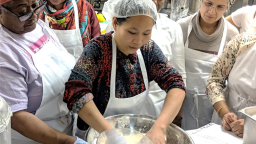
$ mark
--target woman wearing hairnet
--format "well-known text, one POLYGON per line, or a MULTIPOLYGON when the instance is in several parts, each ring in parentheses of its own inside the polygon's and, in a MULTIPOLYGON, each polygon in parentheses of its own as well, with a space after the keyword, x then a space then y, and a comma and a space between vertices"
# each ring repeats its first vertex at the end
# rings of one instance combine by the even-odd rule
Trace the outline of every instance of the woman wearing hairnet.
POLYGON ((182 19, 178 21, 181 26, 183 32, 183 36, 185 47, 185 66, 187 78, 186 83, 187 90, 185 99, 183 105, 183 109, 182 128, 186 130, 195 129, 203 126, 211 122, 212 116, 214 110, 210 102, 205 93, 206 86, 207 80, 209 76, 213 66, 222 52, 225 44, 238 34, 238 30, 232 25, 223 18, 223 15, 233 2, 235 0, 201 0, 200 11, 192 16, 190 16, 182 19))
POLYGON ((255 69, 256 39, 256 20, 255 18, 251 24, 250 33, 243 33, 237 36, 230 41, 226 46, 223 54, 219 58, 214 66, 210 76, 208 80, 206 92, 210 100, 216 111, 214 112, 212 122, 222 124, 225 130, 232 131, 239 137, 243 137, 244 129, 244 123, 245 115, 244 115, 238 111, 244 108, 249 107, 256 106, 256 97, 255 95, 256 91, 255 87, 256 83, 255 79, 256 73, 255 69), (226 86, 226 80, 228 81, 226 90, 224 92, 224 89, 226 86))
POLYGON ((85 49, 75 66, 67 83, 64 97, 64 101, 68 103, 68 108, 79 115, 87 124, 84 129, 86 129, 90 126, 99 132, 114 128, 106 121, 104 117, 120 114, 149 114, 144 110, 154 109, 154 104, 144 107, 148 94, 149 82, 154 80, 167 94, 162 111, 155 123, 147 135, 155 144, 161 144, 165 142, 165 133, 166 127, 170 124, 177 114, 183 101, 185 94, 185 87, 181 75, 172 66, 168 61, 158 46, 151 40, 151 31, 157 17, 157 12, 155 4, 150 0, 109 0, 104 4, 103 13, 108 20, 112 20, 112 25, 115 32, 111 32, 93 39, 87 44, 85 49))

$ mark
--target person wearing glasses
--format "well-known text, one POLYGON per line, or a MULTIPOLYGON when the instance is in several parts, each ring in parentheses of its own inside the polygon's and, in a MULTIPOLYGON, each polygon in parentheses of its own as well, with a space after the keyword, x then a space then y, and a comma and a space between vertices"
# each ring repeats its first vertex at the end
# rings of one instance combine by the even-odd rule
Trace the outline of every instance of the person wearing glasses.
POLYGON ((217 60, 218 56, 221 54, 226 43, 231 40, 234 36, 238 34, 238 30, 232 25, 223 18, 223 15, 229 7, 233 4, 234 0, 201 0, 200 8, 198 12, 191 16, 189 16, 178 21, 182 29, 185 48, 185 65, 187 80, 186 78, 187 90, 185 99, 183 103, 183 109, 182 128, 186 130, 196 129, 205 125, 211 122, 212 116, 214 110, 211 105, 210 101, 205 93, 207 80, 209 76, 213 66, 217 60))
POLYGON ((43 9, 46 4, 46 2, 41 5, 39 5, 37 0, 0 0, 0 71, 0 82, 2 85, 0 88, 0 94, 7 102, 10 106, 13 113, 11 119, 12 133, 11 131, 12 144, 36 144, 40 143, 53 144, 86 144, 86 142, 78 138, 70 136, 72 132, 72 117, 69 113, 67 106, 63 101, 63 95, 66 81, 67 81, 72 69, 75 64, 75 58, 65 50, 52 30, 42 21, 38 19, 38 15, 43 9))
MULTIPOLYGON (((77 59, 79 58, 86 44, 92 39, 100 35, 100 27, 99 22, 96 16, 94 9, 90 3, 85 0, 48 0, 44 10, 40 14, 39 18, 47 23, 53 30, 56 34, 62 44, 67 50, 70 53, 77 59)), ((39 0, 40 4, 45 0, 39 0)))

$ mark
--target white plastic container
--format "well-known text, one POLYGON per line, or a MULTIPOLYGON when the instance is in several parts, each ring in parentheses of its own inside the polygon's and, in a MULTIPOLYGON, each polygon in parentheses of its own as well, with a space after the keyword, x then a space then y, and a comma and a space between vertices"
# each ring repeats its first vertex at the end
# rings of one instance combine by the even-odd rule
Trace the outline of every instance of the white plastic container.
POLYGON ((12 114, 11 110, 9 106, 4 99, 0 96, 0 140, 1 144, 11 144, 11 124, 10 119, 12 115, 12 114))
POLYGON ((243 140, 244 144, 255 144, 256 142, 256 137, 255 139, 256 131, 256 106, 252 106, 254 107, 247 107, 239 111, 239 112, 243 113, 246 117, 245 118, 244 127, 244 131, 243 140))

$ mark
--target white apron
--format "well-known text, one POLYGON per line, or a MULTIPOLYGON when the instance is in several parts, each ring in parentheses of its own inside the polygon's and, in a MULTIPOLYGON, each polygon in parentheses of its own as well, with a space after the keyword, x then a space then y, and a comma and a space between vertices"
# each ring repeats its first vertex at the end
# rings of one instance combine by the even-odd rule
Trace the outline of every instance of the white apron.
MULTIPOLYGON (((83 51, 83 44, 79 27, 79 21, 78 10, 77 5, 75 0, 72 0, 73 8, 74 6, 75 21, 76 29, 70 30, 56 30, 52 29, 58 37, 61 44, 66 48, 68 52, 74 56, 76 60, 78 60, 83 51)), ((49 22, 46 14, 45 21, 49 26, 49 22)))
POLYGON ((192 19, 197 13, 191 18, 188 28, 187 40, 185 44, 185 62, 187 78, 187 89, 186 96, 183 103, 183 108, 182 129, 187 130, 196 129, 205 125, 211 122, 212 116, 214 109, 210 101, 205 93, 207 81, 208 78, 216 61, 221 54, 224 48, 227 32, 227 25, 226 20, 222 17, 224 20, 224 31, 218 54, 219 55, 210 54, 202 52, 188 48, 189 42, 189 36, 192 30, 192 19))
MULTIPOLYGON (((43 94, 42 101, 38 109, 34 115, 39 118, 46 123, 55 129, 59 131, 67 134, 71 134, 72 130, 72 117, 69 113, 69 111, 67 108, 67 104, 63 102, 63 96, 65 87, 65 83, 68 79, 70 75, 71 71, 75 64, 75 60, 73 56, 68 53, 64 48, 60 47, 55 43, 47 29, 40 20, 38 24, 42 26, 43 30, 48 39, 44 46, 35 54, 28 48, 22 47, 28 52, 29 52, 32 57, 35 66, 40 74, 42 78, 43 86, 43 94)), ((12 144, 39 144, 25 137, 16 131, 12 129, 12 144)), ((19 44, 15 39, 8 35, 11 39, 19 44)))
MULTIPOLYGON (((116 88, 115 90, 116 82, 115 84, 116 78, 116 57, 117 49, 116 44, 114 38, 114 34, 112 34, 112 52, 113 50, 112 61, 111 77, 110 86, 110 98, 104 114, 104 117, 107 117, 120 114, 146 114, 142 112, 145 101, 148 96, 148 80, 147 73, 143 57, 139 48, 139 50, 137 50, 137 52, 140 64, 144 82, 146 89, 146 91, 142 92, 142 93, 132 97, 128 98, 116 98, 115 92, 116 88)), ((153 107, 148 107, 151 108, 153 107)))
MULTIPOLYGON (((172 40, 170 34, 168 33, 169 29, 169 26, 165 24, 166 25, 162 25, 161 19, 158 14, 158 21, 157 19, 156 24, 153 28, 152 31, 152 35, 151 39, 155 41, 155 42, 161 49, 163 53, 169 61, 171 60, 172 52, 171 44, 170 44, 172 40)), ((147 98, 147 102, 145 105, 145 106, 154 104, 154 110, 150 112, 152 116, 157 117, 159 116, 162 110, 163 106, 166 96, 167 95, 165 91, 160 88, 158 84, 154 81, 152 81, 150 82, 149 93, 149 97, 147 98)), ((160 15, 163 16, 165 15, 160 15)))
MULTIPOLYGON (((225 96, 227 105, 230 109, 230 111, 236 114, 239 120, 240 119, 244 119, 245 117, 243 114, 238 112, 240 110, 246 107, 256 106, 256 80, 255 82, 256 76, 256 70, 255 72, 256 67, 254 62, 256 61, 256 47, 255 43, 252 47, 247 50, 237 57, 236 61, 229 75, 228 80, 228 87, 227 91, 228 91, 227 95, 225 96)), ((213 123, 222 124, 222 120, 219 117, 216 111, 215 110, 212 120, 213 123)))

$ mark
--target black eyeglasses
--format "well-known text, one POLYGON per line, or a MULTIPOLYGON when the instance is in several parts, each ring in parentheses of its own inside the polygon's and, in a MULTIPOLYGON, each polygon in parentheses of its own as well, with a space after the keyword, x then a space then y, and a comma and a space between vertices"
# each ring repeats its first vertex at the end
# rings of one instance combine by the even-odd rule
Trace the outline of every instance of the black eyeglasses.
POLYGON ((34 12, 37 16, 44 8, 44 7, 47 3, 48 2, 44 2, 43 4, 39 6, 35 9, 27 14, 20 16, 19 16, 8 9, 6 8, 7 7, 1 6, 2 8, 10 13, 15 16, 22 22, 26 21, 32 17, 32 16, 34 12))

